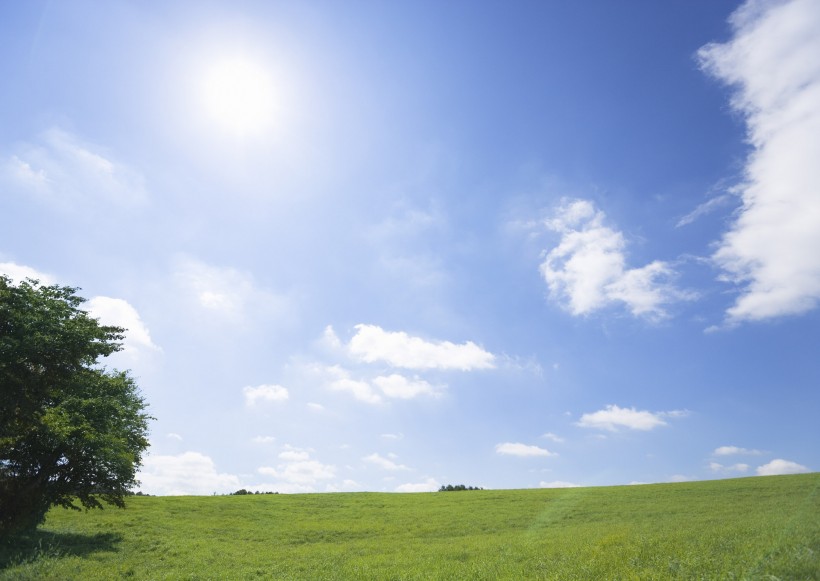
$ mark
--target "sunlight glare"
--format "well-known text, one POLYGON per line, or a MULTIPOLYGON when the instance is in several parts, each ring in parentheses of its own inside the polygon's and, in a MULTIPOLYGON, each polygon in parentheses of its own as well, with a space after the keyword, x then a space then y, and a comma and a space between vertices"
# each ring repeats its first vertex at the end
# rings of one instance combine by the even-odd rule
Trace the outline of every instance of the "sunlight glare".
POLYGON ((214 64, 206 73, 203 89, 204 104, 209 115, 217 122, 227 129, 240 134, 258 133, 264 131, 272 121, 274 105, 274 95, 272 83, 268 73, 263 68, 248 60, 240 58, 222 60, 214 64))

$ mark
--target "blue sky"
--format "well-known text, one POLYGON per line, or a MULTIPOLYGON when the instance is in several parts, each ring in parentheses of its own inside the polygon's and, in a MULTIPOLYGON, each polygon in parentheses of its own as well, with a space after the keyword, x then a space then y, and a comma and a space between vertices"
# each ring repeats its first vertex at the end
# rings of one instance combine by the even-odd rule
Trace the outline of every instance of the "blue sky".
POLYGON ((154 414, 150 450, 140 474, 143 491, 154 494, 213 494, 244 488, 285 492, 434 490, 446 483, 501 488, 629 484, 813 471, 820 468, 820 357, 820 4, 815 0, 772 1, 386 2, 4 2, 0 8, 0 271, 80 287, 94 316, 129 329, 124 349, 106 364, 132 370, 154 414))

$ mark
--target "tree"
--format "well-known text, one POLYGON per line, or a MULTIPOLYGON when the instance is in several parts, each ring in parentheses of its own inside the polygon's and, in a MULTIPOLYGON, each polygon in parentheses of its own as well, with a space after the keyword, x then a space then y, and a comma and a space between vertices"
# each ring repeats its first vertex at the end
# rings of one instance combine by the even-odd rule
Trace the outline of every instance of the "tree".
POLYGON ((147 435, 149 416, 136 384, 127 372, 111 371, 98 364, 98 360, 120 350, 124 329, 101 324, 80 308, 85 299, 78 297, 75 288, 56 285, 44 286, 33 279, 14 285, 8 277, 0 275, 0 538, 31 530, 42 523, 49 508, 59 506, 80 510, 75 501, 87 509, 103 507, 101 500, 123 508, 124 498, 137 483, 134 477, 148 444, 147 435))

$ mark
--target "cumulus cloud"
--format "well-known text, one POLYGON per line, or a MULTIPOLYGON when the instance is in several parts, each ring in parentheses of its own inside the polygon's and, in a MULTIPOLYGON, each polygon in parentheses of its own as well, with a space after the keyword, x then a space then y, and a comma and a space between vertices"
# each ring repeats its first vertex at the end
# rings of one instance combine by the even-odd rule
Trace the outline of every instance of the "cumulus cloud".
POLYGON ((372 404, 382 403, 385 397, 392 399, 411 399, 422 396, 436 397, 440 395, 437 389, 426 381, 417 377, 410 379, 399 374, 394 374, 372 378, 354 378, 350 371, 338 365, 322 367, 318 366, 314 367, 325 377, 325 384, 330 390, 348 392, 360 401, 372 404))
POLYGON ((86 307, 91 316, 98 319, 102 325, 118 326, 126 329, 123 345, 124 354, 135 355, 142 351, 157 351, 161 349, 153 343, 148 329, 141 319, 136 309, 126 301, 122 299, 100 296, 95 296, 87 302, 86 307))
POLYGON ((521 443, 501 443, 496 445, 495 449, 498 454, 506 455, 510 455, 522 457, 542 457, 555 456, 558 455, 544 448, 532 445, 528 445, 521 443))
POLYGON ((447 370, 452 369, 464 371, 493 368, 495 356, 470 341, 459 345, 448 341, 431 342, 418 337, 411 336, 404 332, 389 332, 376 325, 359 324, 355 327, 356 333, 348 344, 348 351, 354 358, 364 362, 371 363, 382 361, 396 367, 411 369, 436 369, 447 370))
POLYGON ((625 252, 626 242, 622 233, 605 224, 605 214, 588 200, 572 200, 564 203, 553 217, 545 222, 547 227, 561 234, 559 245, 547 253, 539 269, 548 286, 552 298, 560 303, 574 315, 586 315, 616 303, 623 303, 634 316, 657 319, 667 316, 666 306, 677 301, 692 298, 692 294, 677 289, 672 282, 677 274, 667 262, 655 261, 640 268, 627 268, 625 252))
POLYGON ((383 457, 377 453, 374 453, 361 459, 365 460, 364 461, 375 465, 385 470, 392 471, 398 471, 411 470, 406 465, 399 464, 388 458, 383 457))
POLYGON ((257 473, 274 478, 276 482, 265 484, 265 488, 274 488, 278 491, 287 493, 308 492, 315 492, 320 482, 334 479, 336 475, 336 466, 323 463, 311 458, 311 450, 285 445, 278 457, 283 461, 275 466, 263 466, 258 468, 257 473))
POLYGON ((357 380, 352 378, 349 371, 337 365, 325 367, 323 371, 326 377, 326 386, 330 389, 336 391, 348 392, 357 399, 366 403, 375 404, 382 402, 382 398, 367 381, 357 380))
POLYGON ((792 461, 781 459, 775 459, 764 465, 759 466, 756 470, 757 475, 763 476, 791 474, 806 473, 811 471, 807 467, 792 461))
POLYGON ((610 431, 617 431, 620 427, 634 430, 648 431, 667 424, 664 418, 685 416, 687 412, 683 411, 660 412, 640 411, 635 408, 622 408, 616 405, 607 405, 605 409, 590 413, 586 413, 582 415, 577 425, 581 427, 598 429, 610 431))
POLYGON ((261 402, 272 402, 285 401, 290 397, 287 389, 278 385, 261 385, 256 387, 248 386, 243 388, 243 392, 247 406, 254 406, 261 402))
POLYGON ((760 450, 752 449, 748 449, 740 447, 734 446, 722 446, 717 448, 713 451, 713 455, 717 456, 740 455, 759 455, 764 453, 760 450))
POLYGON ((137 477, 140 482, 140 490, 146 493, 156 495, 206 495, 231 492, 240 488, 239 478, 235 475, 217 472, 214 462, 209 456, 196 452, 188 451, 178 455, 150 455, 146 457, 137 477))
POLYGON ((0 180, 6 187, 28 193, 48 204, 63 209, 84 209, 104 203, 127 207, 134 207, 143 204, 148 198, 143 177, 137 172, 115 160, 99 146, 83 142, 72 134, 59 128, 52 128, 41 135, 35 144, 22 144, 15 154, 4 160, 0 160, 0 180))
POLYGON ((441 486, 439 482, 433 478, 427 478, 424 482, 416 483, 407 483, 400 485, 395 488, 396 492, 404 493, 433 492, 437 491, 441 486))
POLYGON ((262 444, 266 444, 274 442, 277 439, 273 436, 266 436, 258 435, 260 436, 255 436, 252 440, 253 443, 262 444))
POLYGON ((738 189, 742 199, 742 205, 732 225, 722 238, 712 258, 722 271, 724 279, 740 286, 740 295, 726 313, 729 324, 803 313, 816 307, 820 294, 820 199, 817 188, 820 183, 820 70, 820 5, 814 0, 795 0, 769 3, 749 0, 730 17, 735 34, 728 43, 707 45, 698 52, 704 70, 734 88, 732 107, 744 117, 752 151, 746 162, 744 178, 738 189))
POLYGON ((40 281, 41 284, 49 285, 55 282, 54 278, 50 275, 41 272, 31 267, 17 264, 13 262, 0 262, 0 273, 9 277, 15 285, 26 279, 32 279, 40 281))

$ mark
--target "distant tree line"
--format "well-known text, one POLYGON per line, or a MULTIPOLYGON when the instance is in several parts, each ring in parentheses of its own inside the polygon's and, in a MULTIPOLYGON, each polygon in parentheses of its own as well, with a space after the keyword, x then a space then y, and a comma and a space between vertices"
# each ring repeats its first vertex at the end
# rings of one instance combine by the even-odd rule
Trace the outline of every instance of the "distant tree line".
POLYGON ((228 495, 252 495, 257 494, 255 495, 264 494, 280 494, 277 492, 266 492, 254 491, 256 492, 245 490, 247 489, 240 489, 228 495))
POLYGON ((456 491, 463 491, 484 490, 480 487, 466 486, 462 484, 456 485, 447 484, 449 485, 443 485, 439 488, 439 492, 456 491))

